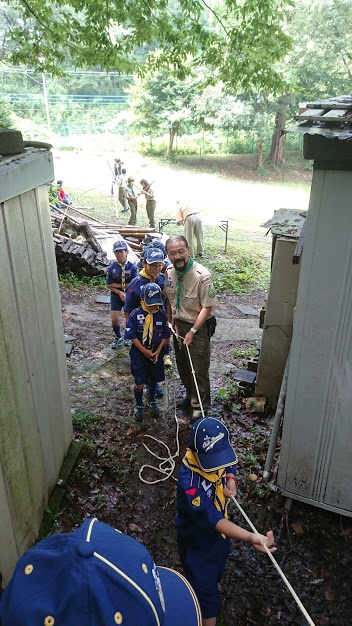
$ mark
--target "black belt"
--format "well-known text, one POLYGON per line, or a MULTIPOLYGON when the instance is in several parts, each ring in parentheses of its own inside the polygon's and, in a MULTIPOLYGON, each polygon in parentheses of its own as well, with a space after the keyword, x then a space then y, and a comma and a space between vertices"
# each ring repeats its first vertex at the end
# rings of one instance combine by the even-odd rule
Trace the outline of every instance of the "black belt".
POLYGON ((200 212, 197 212, 187 215, 185 219, 186 219, 191 216, 194 215, 198 215, 199 213, 200 212))

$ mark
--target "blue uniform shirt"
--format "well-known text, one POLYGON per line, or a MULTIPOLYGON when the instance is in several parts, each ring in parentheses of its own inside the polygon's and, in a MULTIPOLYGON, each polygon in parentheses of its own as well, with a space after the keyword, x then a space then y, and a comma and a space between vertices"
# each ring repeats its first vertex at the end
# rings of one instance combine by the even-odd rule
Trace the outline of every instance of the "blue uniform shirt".
MULTIPOLYGON (((112 261, 108 268, 107 275, 106 284, 110 285, 114 283, 118 284, 122 284, 122 266, 115 261, 112 261)), ((138 270, 136 266, 132 263, 128 261, 125 267, 125 282, 126 286, 138 275, 138 270)))
POLYGON ((153 282, 159 285, 162 291, 164 286, 165 281, 165 277, 161 274, 154 280, 150 280, 138 274, 131 282, 126 292, 126 296, 124 308, 124 311, 130 313, 135 309, 140 306, 140 290, 141 286, 149 283, 153 282))
MULTIPOLYGON (((176 505, 177 513, 175 519, 175 526, 182 535, 189 538, 193 538, 198 545, 203 543, 206 545, 210 534, 219 534, 215 530, 216 523, 225 517, 223 513, 216 508, 214 503, 215 489, 215 485, 209 482, 201 475, 191 470, 182 463, 179 471, 177 487, 176 505)), ((225 469, 227 473, 236 474, 236 464, 225 469)), ((223 479, 223 486, 226 486, 226 473, 223 479)))
MULTIPOLYGON (((147 314, 140 305, 140 307, 133 310, 128 319, 125 335, 125 339, 138 339, 143 345, 143 331, 144 321, 147 314)), ((170 331, 167 324, 167 317, 165 313, 161 308, 160 310, 153 314, 153 325, 152 346, 155 347, 160 344, 163 339, 168 339, 170 335, 170 331)), ((138 348, 132 346, 139 352, 138 348)))

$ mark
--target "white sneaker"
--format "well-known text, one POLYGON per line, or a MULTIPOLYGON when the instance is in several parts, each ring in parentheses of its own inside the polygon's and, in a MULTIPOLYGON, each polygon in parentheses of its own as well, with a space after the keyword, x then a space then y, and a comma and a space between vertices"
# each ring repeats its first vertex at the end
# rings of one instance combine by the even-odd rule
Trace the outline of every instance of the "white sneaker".
POLYGON ((165 354, 163 358, 164 366, 167 367, 172 367, 172 362, 170 357, 169 354, 165 354))

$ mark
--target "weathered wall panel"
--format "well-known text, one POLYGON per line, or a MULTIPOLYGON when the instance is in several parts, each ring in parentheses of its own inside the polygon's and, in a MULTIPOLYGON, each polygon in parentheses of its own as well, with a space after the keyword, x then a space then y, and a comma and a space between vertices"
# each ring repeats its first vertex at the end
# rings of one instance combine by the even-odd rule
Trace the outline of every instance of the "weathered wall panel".
POLYGON ((5 584, 11 574, 18 556, 33 543, 38 533, 45 505, 56 482, 63 460, 71 441, 72 429, 61 307, 46 185, 36 186, 36 174, 40 169, 40 158, 45 159, 45 168, 48 168, 48 153, 29 160, 21 159, 21 170, 34 168, 32 172, 32 189, 20 194, 21 182, 15 178, 7 164, 5 176, 0 168, 0 183, 11 173, 11 189, 17 180, 17 196, 0 203, 0 260, 2 271, 0 286, 0 427, 2 434, 0 441, 0 494, 1 498, 0 521, 2 532, 0 555, 0 568, 5 584))
POLYGON ((292 335, 293 323, 293 313, 296 301, 300 264, 293 264, 292 259, 297 242, 277 237, 273 257, 270 284, 267 301, 256 384, 256 395, 265 396, 272 406, 276 405, 279 395, 292 335))
POLYGON ((338 512, 352 516, 351 460, 352 456, 352 421, 351 417, 352 395, 352 213, 351 205, 352 189, 352 172, 326 171, 314 171, 303 256, 299 283, 292 341, 278 481, 282 494, 338 512))

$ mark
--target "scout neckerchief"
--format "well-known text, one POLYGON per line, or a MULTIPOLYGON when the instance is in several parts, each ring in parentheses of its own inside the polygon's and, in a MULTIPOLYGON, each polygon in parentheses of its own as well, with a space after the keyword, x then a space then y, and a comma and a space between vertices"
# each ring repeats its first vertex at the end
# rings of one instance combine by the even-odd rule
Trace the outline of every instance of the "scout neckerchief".
POLYGON ((198 460, 195 454, 191 450, 187 450, 182 462, 187 468, 203 477, 206 481, 212 483, 215 487, 215 492, 214 503, 216 508, 224 515, 225 519, 228 519, 227 506, 226 500, 224 495, 222 478, 225 476, 226 472, 225 467, 211 472, 205 472, 200 468, 198 460))
POLYGON ((153 328, 153 311, 152 313, 142 299, 141 304, 142 309, 147 313, 143 326, 143 332, 142 343, 145 347, 152 344, 153 328))
POLYGON ((141 276, 149 280, 149 281, 153 281, 153 278, 147 274, 146 270, 145 269, 144 267, 143 269, 139 271, 141 272, 139 272, 141 276))
POLYGON ((127 262, 127 260, 126 259, 125 263, 120 263, 117 261, 118 264, 121 268, 121 280, 122 290, 125 291, 125 270, 127 262))
POLYGON ((190 269, 192 268, 193 264, 193 258, 189 257, 188 263, 185 269, 181 271, 180 271, 175 268, 175 273, 177 277, 177 286, 176 303, 175 307, 177 311, 178 310, 180 309, 180 299, 182 282, 183 278, 190 269))
POLYGON ((133 185, 127 184, 129 185, 127 185, 130 191, 130 195, 133 195, 131 196, 136 197, 136 195, 133 188, 133 185))

